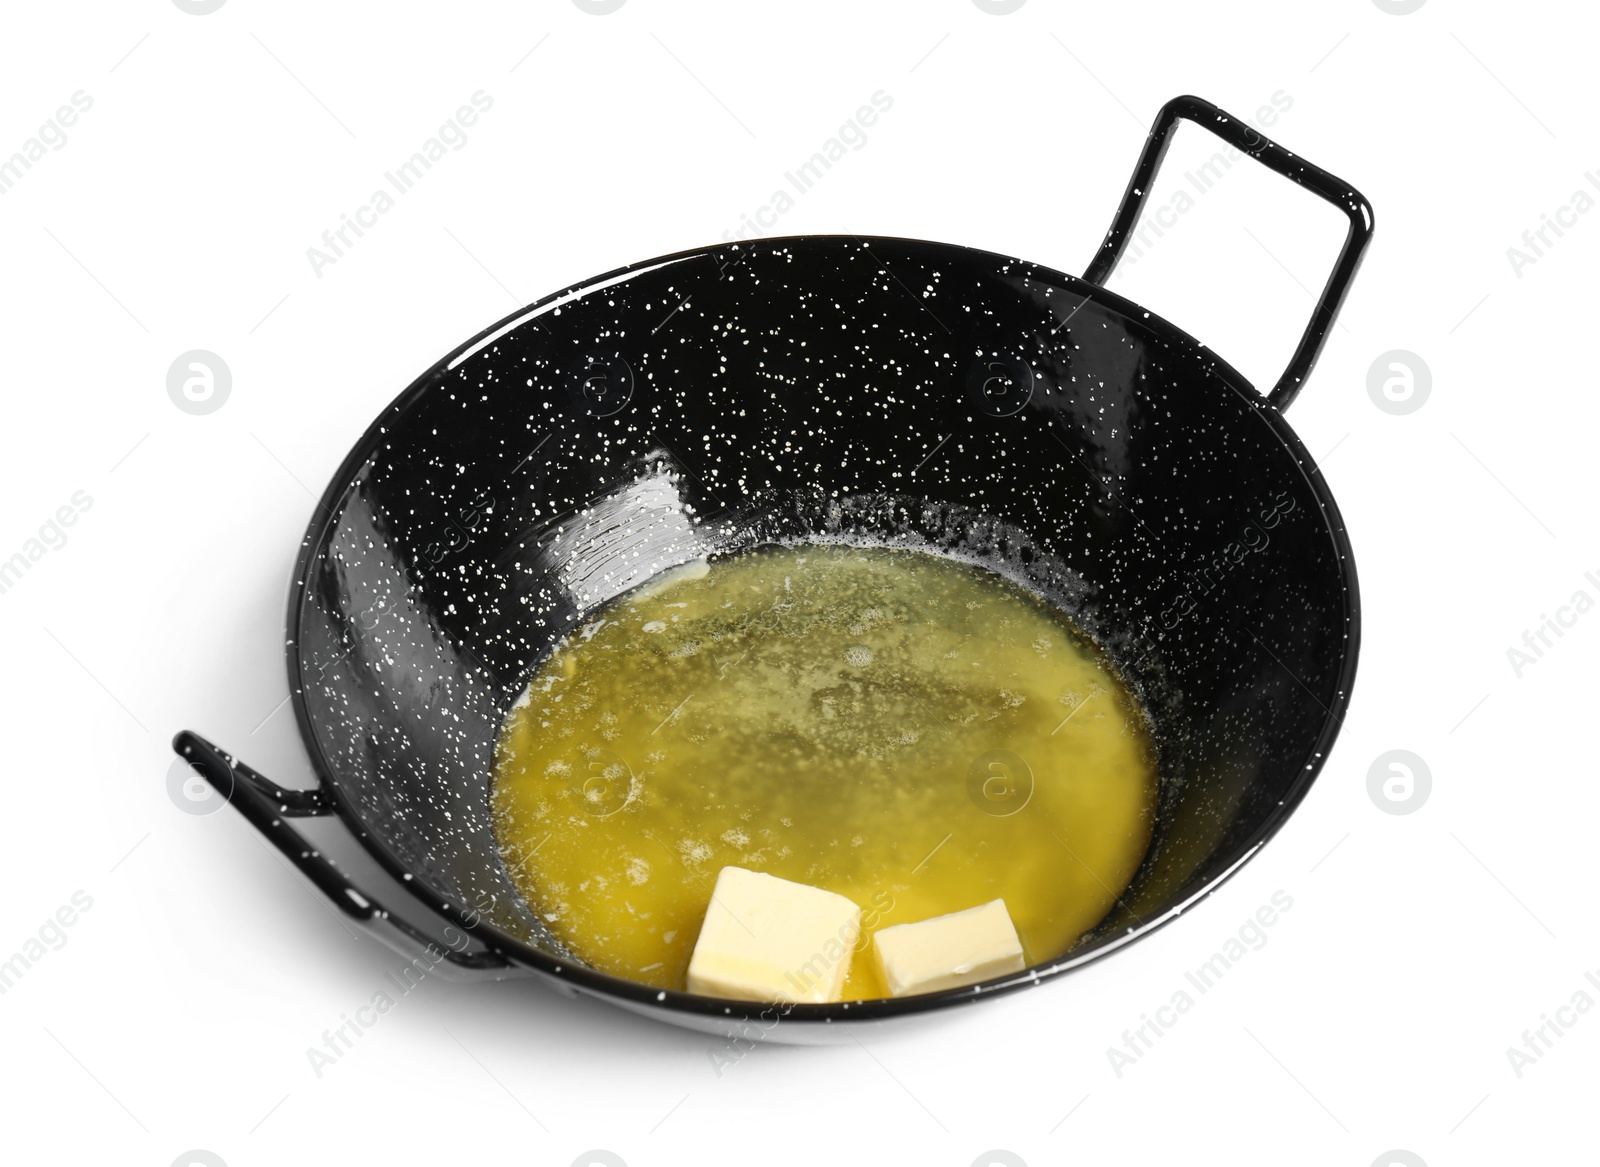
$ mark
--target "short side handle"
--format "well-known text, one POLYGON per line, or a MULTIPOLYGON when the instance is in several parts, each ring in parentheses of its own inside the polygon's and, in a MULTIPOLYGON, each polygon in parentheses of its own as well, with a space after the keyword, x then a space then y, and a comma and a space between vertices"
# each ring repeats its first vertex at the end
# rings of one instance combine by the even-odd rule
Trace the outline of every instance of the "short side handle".
POLYGON ((334 807, 322 790, 294 791, 277 785, 190 730, 176 734, 172 747, 347 916, 390 947, 407 956, 427 955, 435 962, 441 958, 456 968, 480 973, 517 967, 502 954, 488 949, 460 950, 434 940, 404 919, 391 915, 383 906, 359 890, 287 820, 291 818, 334 813, 334 807))
POLYGON ((1375 222, 1370 203, 1349 184, 1289 152, 1245 123, 1196 96, 1179 96, 1163 106, 1154 123, 1107 236, 1083 277, 1103 287, 1128 243, 1179 120, 1189 120, 1344 211, 1350 226, 1337 260, 1289 364, 1266 400, 1281 412, 1291 404, 1314 365, 1371 240, 1375 222))

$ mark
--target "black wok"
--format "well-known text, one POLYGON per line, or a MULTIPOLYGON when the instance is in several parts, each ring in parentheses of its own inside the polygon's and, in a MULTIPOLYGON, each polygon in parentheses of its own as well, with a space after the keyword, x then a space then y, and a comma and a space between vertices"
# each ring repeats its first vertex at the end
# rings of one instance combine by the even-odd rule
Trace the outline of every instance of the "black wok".
MULTIPOLYGON (((1277 831, 1314 781, 1338 732, 1357 664, 1359 600, 1350 546, 1332 496, 1283 414, 1309 371, 1372 233, 1372 212, 1360 194, 1202 101, 1184 96, 1161 110, 1107 239, 1083 279, 983 251, 909 239, 811 236, 712 246, 624 268, 545 299, 483 332, 411 384, 362 437, 326 490, 301 546, 288 605, 288 669, 295 711, 321 786, 287 791, 188 731, 174 746, 347 914, 440 967, 500 976, 519 971, 671 1021, 717 1032, 771 1021, 763 1006, 659 990, 590 970, 551 936, 514 889, 496 852, 487 798, 495 733, 534 665, 597 605, 674 564, 775 541, 844 540, 922 547, 984 563, 1057 602, 1108 651, 1150 712, 1162 775, 1154 843, 1120 905, 1070 953, 985 985, 911 998, 789 1008, 774 1036, 813 1040, 829 1021, 892 1019, 1045 983, 1140 938, 1207 894, 1277 831), (1190 335, 1104 288, 1178 120, 1188 118, 1344 210, 1349 234, 1288 371, 1266 396, 1190 335), (443 943, 362 893, 295 831, 294 817, 336 814, 421 903, 450 921, 443 943)), ((952 814, 971 811, 961 765, 952 779, 952 814)))

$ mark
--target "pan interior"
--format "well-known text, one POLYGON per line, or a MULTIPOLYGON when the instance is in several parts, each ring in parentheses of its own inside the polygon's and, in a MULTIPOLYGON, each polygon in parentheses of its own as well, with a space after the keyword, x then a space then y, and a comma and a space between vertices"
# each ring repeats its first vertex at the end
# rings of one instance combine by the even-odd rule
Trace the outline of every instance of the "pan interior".
POLYGON ((390 407, 352 454, 307 537, 290 612, 291 662, 302 725, 319 766, 383 858, 538 956, 573 961, 512 886, 493 840, 489 787, 496 734, 535 666, 598 606, 673 566, 775 543, 832 542, 919 549, 985 566, 1055 604, 1104 649, 1149 714, 1161 775, 1153 843, 1129 890, 1076 950, 1090 952, 1186 901, 1230 868, 1291 809, 1314 773, 1344 704, 1356 646, 1354 578, 1336 511, 1287 426, 1237 374, 1176 328, 1103 290, 1049 269, 966 248, 907 240, 805 237, 696 250, 597 279, 500 324, 437 365, 390 407))

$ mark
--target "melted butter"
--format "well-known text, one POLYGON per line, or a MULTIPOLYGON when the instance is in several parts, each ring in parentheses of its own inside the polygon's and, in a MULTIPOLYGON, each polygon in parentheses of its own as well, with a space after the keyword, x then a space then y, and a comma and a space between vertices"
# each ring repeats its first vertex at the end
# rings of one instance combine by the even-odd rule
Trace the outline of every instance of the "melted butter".
POLYGON ((1107 914, 1149 847, 1157 780, 1153 752, 1138 704, 1093 646, 1057 609, 989 571, 918 551, 810 545, 761 549, 670 574, 610 602, 545 660, 501 731, 492 798, 500 850, 516 886, 554 933, 593 968, 660 987, 680 989, 717 872, 730 863, 847 895, 863 908, 863 931, 843 993, 847 1000, 883 996, 868 950, 872 931, 1004 898, 1031 964, 1063 955, 1107 914))

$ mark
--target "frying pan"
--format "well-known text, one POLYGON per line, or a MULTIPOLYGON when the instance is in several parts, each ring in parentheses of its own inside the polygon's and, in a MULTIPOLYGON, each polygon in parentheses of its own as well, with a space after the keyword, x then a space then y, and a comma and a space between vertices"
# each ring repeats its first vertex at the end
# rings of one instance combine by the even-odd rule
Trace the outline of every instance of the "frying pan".
MULTIPOLYGON (((1350 546, 1333 497, 1284 415, 1311 369, 1373 232, 1373 213, 1361 194, 1201 99, 1179 96, 1159 112, 1107 237, 1082 278, 977 249, 892 237, 806 236, 709 246, 622 268, 541 300, 475 336, 420 377, 368 429, 325 490, 301 545, 288 603, 287 662, 294 709, 320 785, 286 790, 191 731, 177 734, 174 747, 346 914, 432 970, 491 977, 521 974, 709 1033, 761 1030, 783 1041, 825 1040, 853 1021, 881 1023, 1044 984, 1136 941, 1214 890, 1282 826, 1324 765, 1348 702, 1358 654, 1358 591, 1350 546), (784 1008, 710 998, 624 981, 588 967, 551 934, 515 890, 495 848, 488 797, 495 734, 536 664, 598 605, 676 564, 794 540, 918 547, 986 565, 1056 602, 1107 651, 1150 714, 1161 776, 1153 843, 1131 885, 1104 921, 1069 952, 982 985, 906 998, 784 1008), (1105 288, 1176 127, 1186 118, 1343 210, 1350 225, 1340 253, 1286 372, 1265 396, 1195 338, 1105 288), (442 939, 359 890, 294 827, 295 818, 333 814, 445 926, 442 939)), ((950 777, 952 823, 973 810, 959 759, 950 777)))

